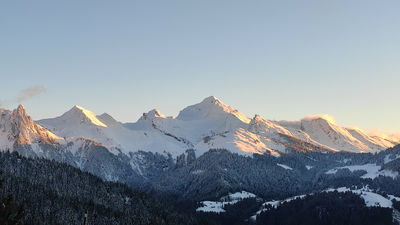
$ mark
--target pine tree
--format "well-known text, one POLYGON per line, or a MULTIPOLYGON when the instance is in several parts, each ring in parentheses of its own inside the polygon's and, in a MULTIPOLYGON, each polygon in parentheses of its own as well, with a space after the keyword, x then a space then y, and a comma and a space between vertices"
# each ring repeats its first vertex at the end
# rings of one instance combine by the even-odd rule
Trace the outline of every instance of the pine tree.
MULTIPOLYGON (((5 197, 1 197, 0 200, 0 224, 5 225, 22 225, 22 219, 24 215, 24 210, 22 206, 19 206, 13 202, 13 196, 10 194, 5 197)), ((0 179, 0 188, 2 188, 3 182, 4 181, 0 179)))

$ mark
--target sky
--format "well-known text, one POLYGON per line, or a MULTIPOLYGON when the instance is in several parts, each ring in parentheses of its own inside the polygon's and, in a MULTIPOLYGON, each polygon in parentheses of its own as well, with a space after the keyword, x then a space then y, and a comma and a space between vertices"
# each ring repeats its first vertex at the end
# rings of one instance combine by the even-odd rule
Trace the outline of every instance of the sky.
POLYGON ((329 114, 334 116, 340 125, 400 132, 400 12, 400 1, 348 0, 327 1, 323 0, 243 1, 230 0, 174 1, 134 1, 72 0, 67 1, 19 0, 0 2, 0 106, 11 109, 23 103, 34 120, 58 116, 76 105, 80 105, 98 114, 106 112, 121 122, 136 121, 142 113, 157 107, 164 115, 175 116, 185 107, 199 102, 212 94, 250 117, 258 114, 269 120, 297 120, 311 114, 329 114))

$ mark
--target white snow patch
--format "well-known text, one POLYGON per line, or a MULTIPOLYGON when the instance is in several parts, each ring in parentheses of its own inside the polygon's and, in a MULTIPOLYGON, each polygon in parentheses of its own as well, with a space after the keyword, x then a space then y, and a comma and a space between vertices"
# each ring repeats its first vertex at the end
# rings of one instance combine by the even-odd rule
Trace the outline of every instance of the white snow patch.
POLYGON ((98 126, 107 127, 107 125, 106 125, 100 121, 94 113, 80 106, 76 105, 75 107, 80 110, 81 110, 84 115, 94 124, 98 126))
POLYGON ((242 192, 238 192, 230 194, 221 198, 220 201, 202 201, 201 203, 203 206, 196 209, 196 211, 201 212, 209 212, 220 213, 225 212, 224 207, 226 205, 231 205, 235 204, 240 201, 247 198, 256 198, 257 196, 252 193, 251 193, 244 191, 240 191, 242 192))
POLYGON ((257 196, 254 194, 249 192, 243 191, 239 192, 238 192, 231 194, 229 194, 228 197, 233 200, 242 200, 248 198, 254 198, 257 196))
POLYGON ((386 164, 390 162, 399 158, 400 158, 400 155, 396 155, 392 156, 393 155, 390 154, 386 155, 384 159, 384 163, 386 164))
POLYGON ((277 163, 277 166, 279 166, 287 170, 292 170, 294 169, 286 165, 277 163))
POLYGON ((190 173, 196 175, 197 175, 205 172, 203 171, 205 170, 195 170, 190 173))
POLYGON ((398 172, 387 170, 380 170, 381 168, 382 167, 375 164, 365 164, 363 165, 356 165, 340 167, 335 168, 330 170, 325 173, 328 174, 336 174, 337 171, 341 169, 348 169, 352 172, 359 170, 366 171, 367 173, 360 177, 365 179, 369 178, 374 179, 379 176, 385 176, 395 178, 398 176, 398 172))
POLYGON ((282 200, 274 200, 263 203, 260 209, 260 210, 257 211, 256 214, 251 217, 252 220, 255 221, 257 216, 258 215, 263 212, 269 210, 264 207, 269 206, 273 206, 271 207, 276 208, 281 204, 287 202, 289 202, 296 199, 301 199, 305 197, 307 195, 297 195, 299 196, 295 196, 282 200))
POLYGON ((361 189, 354 190, 348 189, 350 188, 340 187, 342 188, 332 189, 325 190, 328 192, 332 191, 345 192, 350 191, 356 194, 360 195, 361 198, 363 198, 365 203, 367 207, 377 206, 387 208, 392 208, 392 204, 391 199, 386 198, 381 195, 378 194, 373 192, 369 188, 365 187, 361 189))
POLYGON ((223 209, 224 205, 225 202, 220 202, 208 201, 207 201, 200 202, 203 204, 203 206, 196 209, 196 211, 204 212, 208 212, 221 213, 226 211, 223 209))
POLYGON ((392 195, 388 195, 389 199, 391 200, 395 199, 396 201, 400 201, 400 197, 399 197, 392 195))
MULTIPOLYGON (((391 200, 393 199, 400 200, 400 198, 392 195, 388 195, 388 199, 383 196, 373 192, 374 191, 366 187, 360 189, 352 190, 346 187, 342 187, 334 189, 332 188, 324 190, 324 192, 331 192, 335 191, 342 192, 346 192, 350 191, 360 196, 364 201, 366 206, 369 207, 376 206, 386 208, 392 208, 392 204, 391 200)), ((273 206, 271 207, 276 208, 280 205, 286 202, 289 202, 296 199, 302 199, 307 195, 299 195, 281 200, 274 200, 263 203, 260 209, 256 213, 256 214, 249 218, 255 221, 258 215, 263 212, 269 210, 265 207, 268 206, 273 206)), ((312 195, 315 193, 311 193, 308 195, 312 195)))

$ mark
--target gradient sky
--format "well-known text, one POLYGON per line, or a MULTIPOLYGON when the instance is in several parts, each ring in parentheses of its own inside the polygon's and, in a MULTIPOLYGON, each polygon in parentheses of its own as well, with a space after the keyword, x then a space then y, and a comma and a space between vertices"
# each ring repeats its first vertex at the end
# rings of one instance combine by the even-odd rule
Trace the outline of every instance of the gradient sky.
POLYGON ((232 0, 172 1, 135 1, 67 0, 0 1, 0 100, 3 108, 14 108, 20 102, 25 105, 30 115, 35 119, 58 116, 76 104, 80 105, 97 113, 107 112, 122 122, 136 121, 143 112, 156 108, 167 115, 176 115, 183 107, 199 102, 204 98, 213 95, 251 117, 256 113, 268 119, 296 120, 310 114, 328 113, 334 116, 340 125, 361 127, 367 129, 377 128, 390 131, 400 131, 400 0, 323 1, 236 1, 232 0))

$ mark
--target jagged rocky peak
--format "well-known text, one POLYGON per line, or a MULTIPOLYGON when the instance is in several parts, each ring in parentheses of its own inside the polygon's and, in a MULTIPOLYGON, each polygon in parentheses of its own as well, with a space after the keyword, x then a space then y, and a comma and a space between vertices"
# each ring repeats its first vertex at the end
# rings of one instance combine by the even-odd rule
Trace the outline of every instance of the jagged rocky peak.
POLYGON ((2 140, 8 140, 0 144, 2 148, 7 146, 11 149, 16 145, 29 145, 35 142, 39 141, 44 144, 56 144, 60 138, 34 122, 31 117, 27 113, 25 107, 20 104, 16 109, 12 111, 8 110, 2 110, 1 112, 0 125, 1 131, 0 135, 2 140))
POLYGON ((254 133, 261 133, 265 134, 268 133, 272 134, 273 133, 278 133, 287 135, 292 136, 292 135, 288 130, 276 123, 268 120, 263 119, 260 115, 256 114, 252 119, 249 124, 248 130, 254 133))
POLYGON ((201 102, 197 104, 189 106, 182 110, 177 117, 177 119, 186 121, 189 120, 199 120, 207 118, 225 118, 229 115, 233 116, 245 123, 249 123, 250 119, 239 111, 228 105, 227 105, 217 98, 212 96, 206 98, 201 102))
POLYGON ((26 118, 31 120, 31 119, 28 115, 24 106, 20 104, 21 105, 18 105, 17 109, 15 109, 13 113, 15 114, 13 115, 17 115, 22 118, 26 118))
POLYGON ((253 117, 249 123, 249 130, 251 130, 250 128, 256 127, 257 126, 261 126, 259 125, 264 124, 269 121, 263 119, 260 115, 256 114, 255 115, 254 117, 253 117))
POLYGON ((163 114, 157 109, 153 109, 146 113, 143 113, 142 117, 138 120, 151 120, 155 118, 165 118, 167 117, 163 114))
POLYGON ((28 115, 24 106, 23 105, 19 105, 16 109, 12 111, 12 117, 15 123, 16 122, 18 126, 18 127, 22 128, 27 127, 32 127, 34 123, 30 116, 28 115))
POLYGON ((255 115, 252 119, 252 120, 254 123, 260 121, 265 121, 260 115, 256 114, 255 115))

